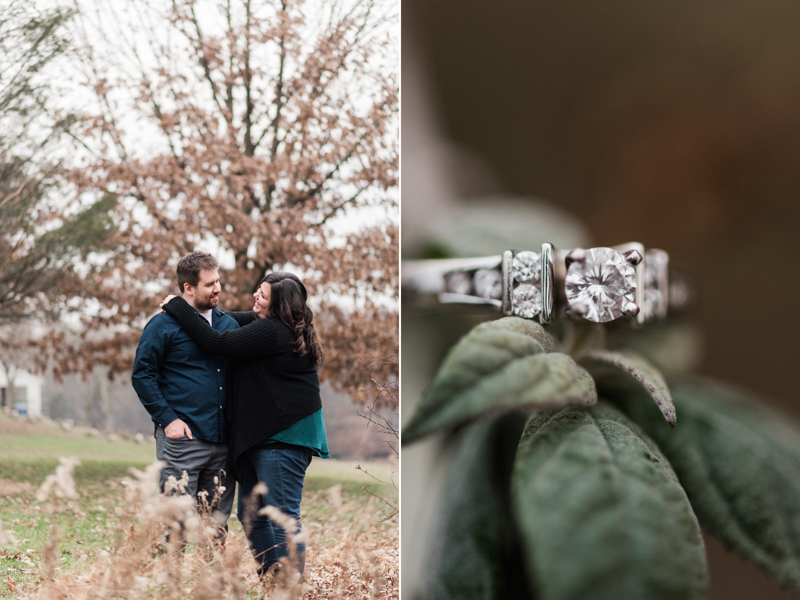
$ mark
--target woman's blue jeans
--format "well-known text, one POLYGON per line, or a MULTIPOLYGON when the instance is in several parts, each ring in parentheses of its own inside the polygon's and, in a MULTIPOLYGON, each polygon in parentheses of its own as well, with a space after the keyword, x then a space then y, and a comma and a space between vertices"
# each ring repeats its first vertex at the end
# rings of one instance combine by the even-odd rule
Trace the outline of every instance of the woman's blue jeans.
MULTIPOLYGON (((245 500, 250 496, 254 486, 259 482, 264 482, 269 490, 259 498, 258 509, 268 505, 275 506, 288 516, 296 520, 299 532, 300 528, 300 505, 302 498, 303 483, 306 470, 311 461, 312 453, 310 449, 298 447, 296 449, 276 448, 252 448, 245 453, 242 469, 238 472, 241 478, 238 502, 238 518, 244 525, 245 513, 245 500)), ((265 517, 253 515, 249 540, 252 553, 256 560, 260 564, 259 573, 263 573, 282 557, 289 556, 285 530, 265 517)), ((301 543, 297 545, 298 571, 303 574, 305 563, 305 545, 301 543)))

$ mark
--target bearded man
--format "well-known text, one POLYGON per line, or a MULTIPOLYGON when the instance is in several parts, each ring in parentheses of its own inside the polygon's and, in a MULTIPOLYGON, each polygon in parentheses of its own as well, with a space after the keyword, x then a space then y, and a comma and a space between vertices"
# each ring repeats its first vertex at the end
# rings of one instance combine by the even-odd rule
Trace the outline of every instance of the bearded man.
MULTIPOLYGON (((132 379, 133 386, 154 423, 157 458, 166 463, 160 478, 162 490, 170 475, 180 480, 184 471, 188 474, 188 484, 183 491, 197 499, 198 492, 205 491, 215 521, 223 529, 232 510, 235 480, 226 474, 227 444, 227 428, 225 413, 227 359, 212 356, 199 348, 172 316, 160 312, 148 322, 141 336, 136 353, 132 379), (226 489, 217 495, 218 484, 226 489)), ((238 322, 217 307, 221 288, 217 260, 205 252, 194 252, 180 259, 177 269, 178 284, 182 297, 216 330, 222 332, 238 328, 238 322)))

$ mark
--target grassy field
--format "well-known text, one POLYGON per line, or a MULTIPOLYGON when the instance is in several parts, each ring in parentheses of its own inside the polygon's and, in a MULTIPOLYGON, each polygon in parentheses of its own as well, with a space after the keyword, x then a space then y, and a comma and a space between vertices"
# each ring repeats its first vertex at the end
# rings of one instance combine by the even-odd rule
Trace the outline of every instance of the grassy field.
MULTIPOLYGON (((69 590, 69 598, 97 597, 98 576, 112 598, 114 586, 133 585, 138 589, 126 598, 197 597, 214 587, 214 597, 272 597, 277 591, 263 587, 255 575, 255 564, 245 547, 241 525, 235 517, 228 522, 232 532, 224 554, 203 551, 201 542, 189 545, 175 580, 175 566, 153 555, 154 548, 142 547, 148 499, 126 500, 125 478, 132 479, 129 468, 143 469, 155 460, 155 444, 91 434, 88 429, 77 427, 65 431, 56 423, 45 421, 34 423, 0 413, 0 598, 51 598, 53 590, 69 590), (82 463, 74 469, 74 482, 80 498, 37 501, 36 491, 59 464, 59 457, 75 457, 82 463)), ((390 464, 366 464, 314 459, 306 477, 302 519, 308 545, 305 584, 284 587, 298 598, 398 598, 398 535, 396 518, 386 520, 387 506, 361 489, 366 485, 379 496, 397 495, 393 488, 377 483, 360 469, 388 482, 393 476, 390 464)))

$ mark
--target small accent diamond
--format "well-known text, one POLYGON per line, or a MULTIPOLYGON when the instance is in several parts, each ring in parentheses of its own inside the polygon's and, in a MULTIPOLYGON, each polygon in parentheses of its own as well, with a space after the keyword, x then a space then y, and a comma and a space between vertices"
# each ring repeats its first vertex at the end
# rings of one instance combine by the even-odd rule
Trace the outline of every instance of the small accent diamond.
POLYGON ((467 295, 471 293, 471 280, 468 274, 462 271, 456 271, 447 275, 446 282, 446 290, 451 293, 467 295))
POLYGON ((542 308, 542 299, 540 290, 535 286, 528 284, 522 284, 515 288, 513 294, 513 311, 515 315, 525 318, 533 318, 541 312, 542 308))
POLYGON ((609 248, 594 248, 586 251, 585 260, 572 263, 568 268, 566 279, 566 296, 569 303, 578 303, 586 307, 588 313, 584 318, 596 322, 608 322, 622 316, 625 303, 635 301, 635 291, 636 287, 635 268, 626 261, 622 254, 609 248))
POLYGON ((648 288, 645 290, 644 301, 644 313, 646 318, 649 319, 658 316, 658 310, 663 301, 663 295, 658 289, 652 288, 648 288))
POLYGON ((512 264, 512 274, 515 280, 519 282, 539 281, 541 274, 541 258, 540 254, 530 251, 521 251, 514 256, 512 264))
POLYGON ((666 290, 661 288, 666 286, 666 282, 668 265, 668 256, 665 251, 653 249, 647 252, 645 256, 644 281, 644 314, 646 319, 656 318, 663 315, 666 309, 666 290))
POLYGON ((645 260, 644 281, 645 286, 644 303, 644 313, 646 318, 651 318, 655 316, 662 299, 662 295, 658 288, 658 271, 652 260, 645 260))
POLYGON ((502 294, 502 288, 501 275, 499 271, 495 269, 478 269, 474 276, 474 286, 476 295, 484 298, 499 299, 502 294))
POLYGON ((645 261, 644 282, 646 286, 657 286, 658 284, 659 271, 657 266, 650 260, 645 261))

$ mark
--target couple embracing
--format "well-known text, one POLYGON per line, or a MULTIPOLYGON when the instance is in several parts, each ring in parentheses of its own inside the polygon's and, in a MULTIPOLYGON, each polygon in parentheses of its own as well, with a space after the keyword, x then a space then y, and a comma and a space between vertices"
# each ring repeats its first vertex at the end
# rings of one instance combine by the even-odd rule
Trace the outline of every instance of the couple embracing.
MULTIPOLYGON (((185 470, 189 479, 185 492, 197 498, 198 492, 206 491, 216 522, 224 529, 233 507, 235 480, 239 483, 238 518, 245 523, 246 503, 258 481, 266 483, 267 492, 259 495, 258 508, 273 505, 300 524, 300 506, 305 472, 313 456, 329 457, 322 411, 317 370, 322 355, 304 285, 296 275, 283 272, 268 273, 255 292, 253 311, 228 313, 217 308, 221 288, 217 261, 210 254, 195 252, 182 258, 176 271, 181 296, 171 297, 162 305, 164 312, 153 317, 144 329, 136 353, 132 379, 135 390, 154 422, 157 458, 167 463, 161 474, 162 489, 170 475, 180 480, 185 470), (218 485, 225 489, 218 495, 218 485)), ((288 554, 286 531, 265 516, 254 515, 248 540, 261 574, 288 554)), ((302 576, 305 559, 305 547, 297 544, 297 567, 302 576)))

